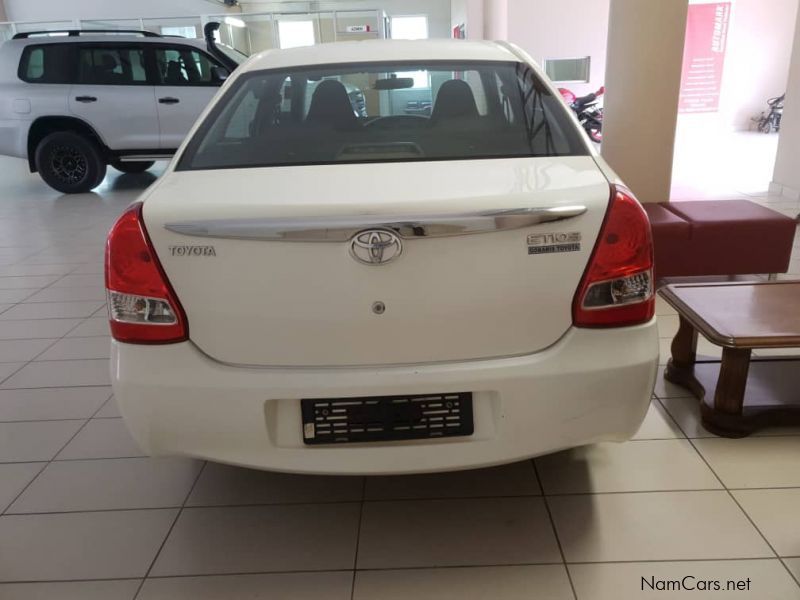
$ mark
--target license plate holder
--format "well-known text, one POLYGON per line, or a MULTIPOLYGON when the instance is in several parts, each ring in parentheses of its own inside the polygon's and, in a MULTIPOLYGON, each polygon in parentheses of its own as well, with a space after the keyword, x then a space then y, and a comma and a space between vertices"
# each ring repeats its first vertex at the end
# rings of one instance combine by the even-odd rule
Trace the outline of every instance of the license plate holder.
POLYGON ((304 444, 311 445, 440 438, 471 435, 474 431, 472 403, 472 392, 459 393, 320 399, 301 399, 301 406, 304 444))

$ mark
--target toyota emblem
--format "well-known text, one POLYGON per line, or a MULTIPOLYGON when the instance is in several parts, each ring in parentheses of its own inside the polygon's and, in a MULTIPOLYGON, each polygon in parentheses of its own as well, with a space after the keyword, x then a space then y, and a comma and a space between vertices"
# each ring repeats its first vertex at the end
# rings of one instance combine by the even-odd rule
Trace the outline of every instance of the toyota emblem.
POLYGON ((357 233, 350 241, 350 253, 353 258, 362 264, 371 265, 380 265, 389 263, 401 255, 402 251, 402 243, 400 239, 395 233, 385 230, 368 230, 357 233))

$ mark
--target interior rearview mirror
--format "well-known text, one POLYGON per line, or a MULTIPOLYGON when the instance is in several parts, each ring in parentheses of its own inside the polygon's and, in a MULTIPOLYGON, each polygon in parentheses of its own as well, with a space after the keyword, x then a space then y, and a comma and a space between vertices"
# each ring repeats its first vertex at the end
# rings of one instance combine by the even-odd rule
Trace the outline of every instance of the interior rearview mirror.
POLYGON ((375 90, 392 90, 413 88, 414 84, 414 79, 409 77, 390 77, 376 80, 373 86, 375 90))

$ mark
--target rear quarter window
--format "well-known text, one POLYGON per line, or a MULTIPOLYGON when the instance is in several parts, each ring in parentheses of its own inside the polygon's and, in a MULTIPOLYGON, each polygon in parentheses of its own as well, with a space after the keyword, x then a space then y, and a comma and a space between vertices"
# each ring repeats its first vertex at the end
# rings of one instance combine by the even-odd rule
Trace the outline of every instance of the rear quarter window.
POLYGON ((20 79, 29 83, 56 84, 64 84, 72 82, 74 72, 72 58, 73 54, 70 46, 62 44, 28 45, 23 51, 20 62, 18 74, 20 79))

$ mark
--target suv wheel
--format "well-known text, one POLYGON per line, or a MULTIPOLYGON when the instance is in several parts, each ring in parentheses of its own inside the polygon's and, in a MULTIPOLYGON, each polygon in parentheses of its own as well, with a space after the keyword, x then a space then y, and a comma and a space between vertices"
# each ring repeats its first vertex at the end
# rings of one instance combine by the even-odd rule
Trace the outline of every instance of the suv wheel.
POLYGON ((124 173, 130 174, 141 173, 152 167, 156 163, 153 161, 114 161, 110 164, 116 169, 124 173))
POLYGON ((90 191, 102 182, 106 173, 106 165, 95 143, 80 135, 72 132, 55 132, 43 138, 36 148, 35 157, 36 166, 43 180, 51 187, 63 193, 84 193, 90 191))

